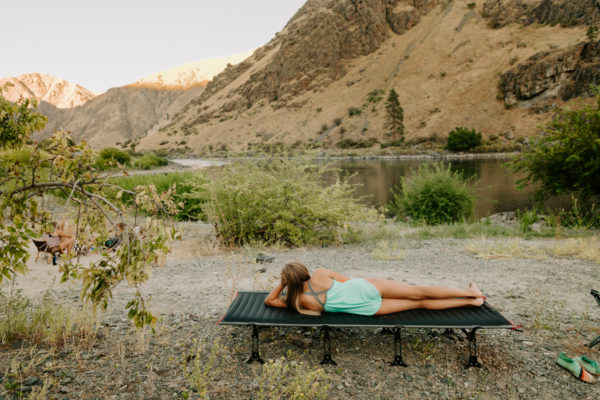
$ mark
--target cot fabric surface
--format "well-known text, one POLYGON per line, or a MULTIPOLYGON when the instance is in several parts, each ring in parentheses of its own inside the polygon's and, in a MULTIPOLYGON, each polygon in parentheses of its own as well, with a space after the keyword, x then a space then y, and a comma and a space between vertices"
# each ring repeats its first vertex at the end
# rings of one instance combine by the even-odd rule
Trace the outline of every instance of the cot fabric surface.
POLYGON ((480 307, 464 307, 442 310, 415 309, 387 315, 366 316, 343 313, 331 313, 325 312, 318 316, 303 315, 294 310, 265 306, 264 301, 268 292, 239 292, 220 322, 225 325, 289 326, 367 327, 449 328, 464 329, 482 328, 491 329, 509 329, 513 327, 510 322, 486 302, 480 307))

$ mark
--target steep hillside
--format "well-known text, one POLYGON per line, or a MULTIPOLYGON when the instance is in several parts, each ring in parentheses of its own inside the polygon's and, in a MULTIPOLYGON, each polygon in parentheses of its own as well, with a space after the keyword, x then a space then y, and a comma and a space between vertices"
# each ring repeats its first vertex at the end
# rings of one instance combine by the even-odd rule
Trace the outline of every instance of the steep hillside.
POLYGON ((48 122, 42 136, 57 129, 64 129, 70 131, 73 137, 78 140, 85 140, 93 147, 101 148, 132 141, 144 135, 154 127, 159 126, 166 121, 185 104, 202 93, 204 87, 199 86, 186 90, 172 90, 136 87, 127 87, 113 88, 89 101, 85 105, 69 109, 58 109, 43 101, 40 105, 41 112, 48 117, 48 122))
POLYGON ((290 145, 313 144, 333 147, 341 138, 388 140, 383 129, 385 95, 394 87, 404 108, 407 139, 442 138, 456 126, 473 127, 488 135, 498 135, 510 130, 517 136, 529 136, 536 132, 536 126, 547 119, 553 106, 561 103, 562 99, 548 96, 544 112, 527 108, 532 104, 519 103, 520 107, 506 107, 500 85, 502 75, 541 52, 571 48, 585 39, 586 24, 594 20, 598 7, 595 0, 570 2, 563 0, 521 0, 487 1, 483 4, 467 0, 309 0, 273 39, 240 64, 227 68, 210 82, 203 94, 187 104, 165 127, 141 139, 140 148, 172 148, 199 151, 226 146, 244 150, 248 144, 284 142, 290 145), (502 7, 510 19, 497 22, 502 7), (522 18, 536 12, 541 16, 531 22, 522 18), (564 18, 570 23, 559 24, 564 18))
POLYGON ((208 81, 227 66, 246 58, 252 52, 247 52, 228 57, 208 59, 184 65, 165 71, 153 74, 127 86, 111 89, 91 100, 82 106, 63 110, 46 103, 40 104, 40 109, 48 118, 48 123, 41 137, 57 129, 69 130, 74 138, 87 141, 94 147, 105 147, 119 144, 123 146, 133 144, 142 136, 153 133, 169 122, 171 117, 192 100, 201 95, 208 81))
POLYGON ((53 105, 58 108, 72 108, 83 104, 95 96, 92 92, 82 87, 51 75, 40 73, 28 73, 13 77, 0 78, 0 87, 8 82, 13 84, 2 93, 9 101, 16 101, 20 98, 35 98, 39 101, 43 101, 53 105))

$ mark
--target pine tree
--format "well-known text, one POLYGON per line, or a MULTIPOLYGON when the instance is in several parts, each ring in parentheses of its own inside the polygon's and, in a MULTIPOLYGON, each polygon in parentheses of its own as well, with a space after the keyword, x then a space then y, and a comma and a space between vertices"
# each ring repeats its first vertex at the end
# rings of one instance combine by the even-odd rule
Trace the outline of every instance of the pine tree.
POLYGON ((400 105, 397 92, 393 89, 391 89, 386 101, 385 107, 387 114, 387 118, 384 127, 388 130, 388 134, 392 136, 392 140, 395 141, 398 134, 400 136, 400 140, 404 140, 404 126, 403 122, 404 118, 404 111, 401 105, 400 105))

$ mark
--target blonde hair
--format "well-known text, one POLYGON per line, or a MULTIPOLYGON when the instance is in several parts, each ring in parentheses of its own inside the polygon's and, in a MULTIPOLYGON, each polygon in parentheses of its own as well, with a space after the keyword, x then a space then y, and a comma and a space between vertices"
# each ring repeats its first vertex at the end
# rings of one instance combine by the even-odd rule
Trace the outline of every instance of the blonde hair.
POLYGON ((300 306, 300 298, 304 290, 304 283, 310 279, 310 275, 306 266, 302 263, 298 261, 291 261, 286 263, 281 272, 281 282, 283 286, 287 288, 287 293, 285 299, 287 306, 294 309, 300 313, 307 315, 320 315, 320 312, 306 309, 300 306))

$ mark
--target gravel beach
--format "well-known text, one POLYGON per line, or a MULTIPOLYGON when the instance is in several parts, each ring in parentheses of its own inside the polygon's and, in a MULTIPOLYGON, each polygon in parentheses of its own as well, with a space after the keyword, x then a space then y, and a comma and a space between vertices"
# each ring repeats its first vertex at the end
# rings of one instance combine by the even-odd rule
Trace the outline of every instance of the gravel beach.
MULTIPOLYGON (((554 362, 563 350, 571 357, 583 354, 600 361, 600 345, 590 350, 584 345, 600 333, 600 308, 589 294, 591 288, 600 288, 600 269, 596 261, 556 255, 552 250, 568 239, 543 239, 527 240, 516 238, 463 239, 396 239, 387 243, 388 256, 382 256, 377 243, 338 247, 286 249, 245 249, 224 253, 209 242, 210 227, 199 224, 185 224, 181 241, 176 243, 164 267, 155 268, 153 276, 143 289, 150 302, 150 309, 161 319, 155 332, 137 332, 128 322, 124 306, 134 291, 123 283, 115 290, 108 311, 97 316, 101 322, 97 337, 88 348, 58 349, 17 342, 0 348, 0 366, 4 382, 11 362, 36 364, 21 376, 23 389, 32 388, 24 383, 27 378, 51 379, 47 397, 65 399, 130 399, 197 398, 201 396, 185 377, 184 371, 193 365, 210 366, 202 378, 210 399, 270 398, 260 390, 266 383, 262 365, 243 363, 250 353, 250 328, 216 325, 237 290, 270 290, 284 262, 293 259, 303 261, 309 268, 326 267, 353 277, 375 277, 392 279, 412 284, 466 287, 469 281, 476 281, 492 306, 515 324, 523 324, 522 332, 506 330, 483 330, 478 333, 477 344, 481 368, 463 369, 468 357, 468 342, 459 330, 448 336, 441 330, 405 329, 403 355, 408 367, 392 367, 393 337, 374 329, 336 329, 332 331, 333 357, 338 366, 324 366, 324 384, 330 385, 327 398, 338 399, 464 398, 598 399, 600 386, 581 383, 554 362), (275 258, 271 263, 256 263, 256 255, 261 251, 275 258)), ((318 370, 322 354, 320 330, 301 328, 265 328, 260 331, 260 353, 263 358, 309 371, 318 370)), ((67 304, 77 302, 80 287, 76 283, 58 284, 57 269, 41 259, 36 263, 31 260, 29 274, 17 278, 17 285, 26 297, 37 298, 50 286, 59 301, 67 304)), ((0 399, 12 398, 4 383, 0 388, 0 399)), ((5 281, 0 287, 6 294, 11 285, 5 281)))

